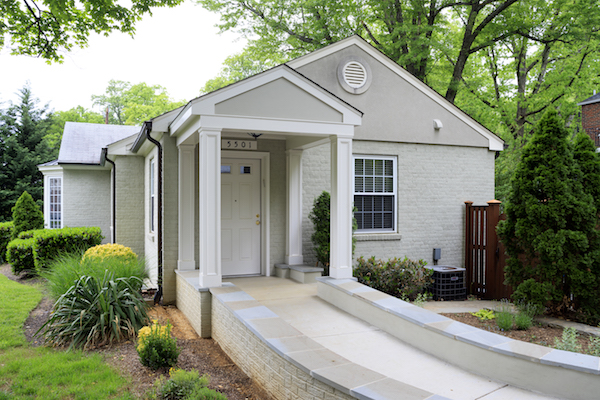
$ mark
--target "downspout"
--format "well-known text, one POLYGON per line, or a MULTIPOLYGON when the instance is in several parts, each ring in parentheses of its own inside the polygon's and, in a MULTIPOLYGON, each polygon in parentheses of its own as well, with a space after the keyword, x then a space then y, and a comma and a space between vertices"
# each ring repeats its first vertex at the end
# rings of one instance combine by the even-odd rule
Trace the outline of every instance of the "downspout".
POLYGON ((112 236, 112 243, 116 243, 116 165, 114 161, 110 160, 107 156, 107 148, 103 148, 104 159, 112 165, 112 205, 112 225, 113 229, 112 236))
POLYGON ((158 290, 154 298, 154 305, 159 304, 162 298, 163 292, 163 249, 162 226, 163 213, 162 206, 162 147, 159 142, 151 137, 152 122, 147 120, 144 124, 146 138, 157 147, 158 152, 157 157, 158 175, 157 173, 158 185, 157 183, 158 191, 157 205, 158 211, 158 222, 157 226, 158 234, 157 233, 158 241, 158 290))

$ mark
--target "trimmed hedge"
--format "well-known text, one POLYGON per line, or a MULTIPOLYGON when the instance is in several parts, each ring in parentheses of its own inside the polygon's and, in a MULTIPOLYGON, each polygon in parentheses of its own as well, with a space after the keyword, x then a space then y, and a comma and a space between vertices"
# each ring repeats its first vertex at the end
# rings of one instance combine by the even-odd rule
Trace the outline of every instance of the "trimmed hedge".
POLYGON ((89 248, 100 244, 103 238, 100 227, 84 227, 80 228, 47 229, 26 231, 19 234, 19 238, 15 239, 8 243, 7 258, 8 262, 12 265, 13 271, 16 274, 24 270, 34 270, 38 273, 48 268, 53 260, 60 255, 65 253, 82 252, 89 248))
POLYGON ((12 240, 12 234, 14 227, 12 220, 8 222, 4 222, 0 223, 0 263, 7 259, 7 255, 6 255, 8 243, 12 240))
POLYGON ((100 244, 103 238, 100 227, 84 227, 82 228, 73 228, 49 229, 36 232, 34 237, 36 244, 34 248, 34 258, 35 268, 38 273, 49 267, 51 262, 61 254, 76 252, 83 252, 89 248, 100 244))
POLYGON ((9 242, 7 248, 7 262, 11 265, 13 273, 16 275, 23 271, 27 270, 31 271, 34 270, 34 253, 35 239, 31 238, 26 239, 15 239, 9 242))

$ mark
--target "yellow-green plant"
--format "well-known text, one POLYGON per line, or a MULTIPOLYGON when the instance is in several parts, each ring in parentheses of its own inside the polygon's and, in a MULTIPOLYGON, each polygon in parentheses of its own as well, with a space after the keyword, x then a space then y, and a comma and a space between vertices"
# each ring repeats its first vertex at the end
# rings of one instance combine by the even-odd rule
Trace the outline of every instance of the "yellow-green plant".
POLYGON ((137 255, 128 247, 114 243, 109 244, 104 244, 95 246, 87 249, 82 258, 82 261, 91 260, 96 260, 103 261, 107 259, 117 259, 128 262, 137 262, 137 255))
POLYGON ((154 370, 167 367, 171 367, 176 364, 179 354, 179 349, 177 348, 176 339, 171 336, 171 332, 172 326, 169 324, 162 326, 155 319, 151 325, 141 328, 138 332, 138 340, 137 351, 142 364, 154 370))
POLYGON ((477 317, 481 321, 491 320, 495 318, 494 312, 493 310, 485 309, 480 309, 479 311, 475 312, 471 312, 470 314, 477 317))

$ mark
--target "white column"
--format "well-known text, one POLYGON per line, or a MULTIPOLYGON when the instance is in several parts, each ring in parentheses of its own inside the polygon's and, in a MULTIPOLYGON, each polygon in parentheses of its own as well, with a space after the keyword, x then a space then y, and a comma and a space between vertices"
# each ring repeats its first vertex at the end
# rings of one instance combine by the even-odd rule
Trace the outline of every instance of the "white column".
POLYGON ((287 182, 287 207, 286 224, 287 228, 286 253, 285 262, 289 265, 298 265, 303 264, 302 243, 302 150, 289 150, 286 152, 287 182))
POLYGON ((331 200, 330 233, 331 237, 330 252, 330 276, 337 279, 352 278, 352 272, 352 192, 352 138, 336 137, 331 138, 331 200))
POLYGON ((221 258, 221 176, 220 172, 221 162, 221 131, 216 129, 200 129, 199 134, 199 263, 200 274, 199 279, 200 287, 220 287, 222 283, 221 258))
POLYGON ((195 270, 195 265, 194 255, 195 235, 194 227, 195 215, 194 199, 195 193, 195 184, 194 179, 195 175, 194 154, 195 145, 180 145, 179 148, 179 201, 178 208, 179 224, 178 241, 179 245, 178 252, 178 263, 177 265, 179 270, 195 270))

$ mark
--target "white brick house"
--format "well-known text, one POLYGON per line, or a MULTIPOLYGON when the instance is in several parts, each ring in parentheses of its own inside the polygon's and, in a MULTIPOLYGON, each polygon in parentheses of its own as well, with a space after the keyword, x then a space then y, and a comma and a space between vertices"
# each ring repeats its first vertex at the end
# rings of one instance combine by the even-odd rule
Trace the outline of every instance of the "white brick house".
POLYGON ((48 227, 100 225, 108 241, 116 234, 116 240, 144 256, 155 278, 162 267, 164 302, 176 301, 176 269, 197 276, 197 287, 220 287, 223 276, 273 275, 275 264, 314 264, 311 240, 312 226, 307 217, 317 196, 325 189, 331 192, 331 276, 338 279, 352 276, 352 206, 359 224, 355 256, 423 258, 431 263, 433 248, 442 248, 442 263, 463 266, 464 201, 482 203, 494 198, 494 157, 503 147, 503 141, 357 36, 350 38, 191 101, 187 105, 146 122, 142 127, 113 127, 95 124, 93 132, 118 130, 119 135, 100 139, 90 133, 90 124, 67 124, 58 161, 39 166, 45 177, 45 213, 48 227), (63 158, 79 141, 90 141, 97 158, 76 164, 63 158), (56 222, 57 191, 62 194, 60 221, 56 222))

